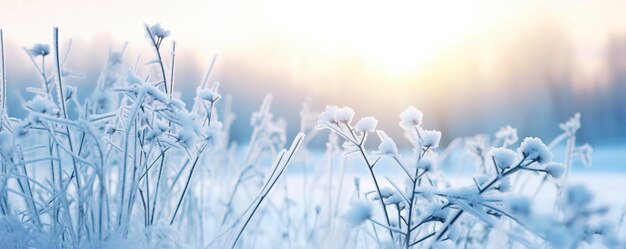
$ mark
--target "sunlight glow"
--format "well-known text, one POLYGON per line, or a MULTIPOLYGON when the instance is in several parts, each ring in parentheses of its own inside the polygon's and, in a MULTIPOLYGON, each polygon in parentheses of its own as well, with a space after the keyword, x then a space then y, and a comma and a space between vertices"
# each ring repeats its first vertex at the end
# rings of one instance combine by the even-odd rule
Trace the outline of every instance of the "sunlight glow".
POLYGON ((32 0, 33 8, 27 8, 19 1, 9 1, 3 5, 4 14, 0 16, 0 22, 10 45, 23 46, 50 40, 50 25, 59 26, 64 37, 73 38, 78 48, 106 51, 109 45, 118 46, 129 40, 130 51, 141 51, 146 42, 142 27, 143 23, 161 23, 172 31, 172 36, 186 53, 193 54, 199 67, 204 67, 210 63, 213 54, 218 54, 220 59, 219 67, 226 65, 228 59, 238 70, 244 67, 278 77, 290 77, 286 81, 321 90, 336 89, 332 84, 361 84, 366 81, 385 86, 390 82, 401 82, 406 85, 418 82, 436 82, 454 87, 473 75, 479 80, 500 84, 498 77, 513 69, 505 63, 513 60, 513 56, 530 59, 544 56, 554 49, 540 50, 550 44, 563 49, 562 56, 573 55, 576 63, 572 82, 582 86, 609 78, 605 74, 604 50, 608 40, 626 30, 626 22, 620 11, 626 3, 607 0, 600 3, 585 1, 563 1, 518 0, 508 1, 482 0, 473 1, 449 0, 436 1, 406 0, 374 1, 370 0, 325 0, 309 1, 275 0, 257 1, 251 0, 209 1, 200 0, 178 1, 156 0, 125 1, 121 0, 78 2, 70 0, 32 0), (110 15, 120 9, 132 9, 132 12, 117 13, 113 19, 110 15), (446 78, 453 74, 460 76, 465 73, 464 80, 446 78), (78 11, 69 10, 64 6, 71 6, 78 11), (524 56, 534 52, 537 56, 524 56))
POLYGON ((392 1, 383 3, 368 1, 322 1, 308 7, 306 12, 298 13, 300 22, 286 22, 294 29, 299 29, 306 37, 320 43, 327 48, 337 47, 343 51, 351 51, 359 56, 374 68, 379 67, 389 74, 398 75, 417 68, 430 60, 439 52, 449 46, 467 41, 478 29, 484 21, 484 13, 477 13, 478 8, 471 8, 468 3, 468 8, 458 8, 464 3, 453 1, 392 1), (457 8, 449 8, 454 4, 457 8))

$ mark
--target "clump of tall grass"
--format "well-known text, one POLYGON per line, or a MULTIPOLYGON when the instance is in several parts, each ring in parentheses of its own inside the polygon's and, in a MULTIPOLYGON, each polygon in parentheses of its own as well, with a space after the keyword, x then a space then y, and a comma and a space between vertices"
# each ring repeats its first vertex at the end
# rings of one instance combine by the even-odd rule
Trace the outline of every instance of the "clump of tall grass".
MULTIPOLYGON (((222 98, 218 91, 218 84, 209 85, 208 74, 198 88, 193 104, 188 108, 182 100, 174 97, 175 85, 175 42, 170 49, 164 49, 170 32, 158 25, 145 26, 146 34, 154 51, 155 59, 149 62, 158 66, 160 75, 140 77, 136 69, 125 69, 123 58, 124 50, 109 53, 108 61, 96 85, 96 90, 91 97, 80 99, 76 96, 76 89, 67 84, 71 77, 64 65, 68 58, 69 50, 62 55, 58 28, 53 31, 53 45, 37 44, 25 50, 41 79, 41 87, 27 89, 35 95, 23 105, 29 115, 23 119, 9 118, 6 111, 6 86, 4 53, 2 53, 2 118, 0 136, 2 151, 2 174, 0 185, 0 228, 8 247, 28 247, 93 248, 114 247, 122 243, 149 248, 167 245, 183 245, 186 236, 196 239, 204 238, 204 232, 174 235, 177 227, 193 226, 241 235, 249 221, 291 161, 303 136, 298 136, 288 152, 280 149, 285 145, 284 130, 272 117, 269 111, 270 99, 265 102, 254 125, 254 141, 240 171, 240 183, 265 177, 263 158, 277 158, 257 199, 250 203, 251 211, 225 207, 223 222, 212 229, 202 223, 202 217, 210 214, 205 210, 218 198, 203 198, 214 195, 206 176, 223 163, 233 165, 229 160, 233 153, 219 155, 229 151, 226 129, 218 116, 216 106, 222 98), (231 212, 243 212, 247 220, 228 218, 231 212), (165 62, 165 51, 169 51, 170 62, 165 62), (77 113, 71 119, 69 112, 77 113)), ((232 114, 227 112, 222 120, 229 126, 232 114)), ((200 240, 195 246, 210 242, 200 240)), ((234 246, 238 238, 232 240, 234 246)))
POLYGON ((295 248, 433 248, 535 247, 574 248, 587 244, 603 243, 609 247, 624 246, 619 233, 622 220, 616 224, 603 220, 608 208, 593 204, 593 194, 584 186, 566 184, 574 159, 591 164, 591 146, 576 144, 576 132, 580 127, 580 114, 559 126, 564 132, 547 145, 540 138, 526 138, 518 145, 517 131, 509 125, 496 132, 494 142, 486 135, 454 140, 445 147, 440 144, 442 133, 423 127, 423 113, 411 106, 399 115, 400 125, 411 145, 410 151, 398 147, 393 138, 378 128, 378 119, 367 116, 353 123, 355 112, 351 108, 330 106, 320 113, 313 111, 311 101, 306 100, 300 113, 300 132, 289 145, 285 129, 287 124, 271 112, 272 96, 267 96, 251 118, 252 135, 247 145, 239 146, 228 138, 235 115, 229 110, 233 100, 219 92, 219 84, 210 80, 215 57, 197 88, 193 102, 189 107, 173 93, 178 91, 175 77, 176 47, 169 30, 157 25, 145 25, 146 38, 153 54, 144 66, 154 74, 142 74, 138 63, 125 63, 126 44, 120 51, 111 51, 92 94, 82 98, 71 84, 75 75, 66 67, 71 43, 64 47, 59 41, 59 29, 53 28, 52 46, 42 43, 24 49, 41 81, 41 86, 26 89, 35 96, 22 104, 28 115, 21 119, 8 116, 6 99, 7 87, 3 35, 0 29, 1 80, 0 105, 0 247, 19 248, 272 248, 280 247, 295 248), (440 167, 459 146, 464 141, 468 156, 452 165, 476 164, 476 175, 468 186, 461 186, 440 167), (557 190, 549 213, 534 210, 535 197, 549 187, 557 190), (310 147, 311 138, 325 135, 321 130, 330 130, 323 153, 310 147), (566 144, 566 158, 562 161, 553 160, 552 150, 562 143, 566 144), (370 135, 376 135, 380 141, 376 149, 365 146, 370 135), (358 166, 358 172, 351 181, 347 167, 358 166), (397 167, 399 174, 389 174, 380 167, 397 167), (286 174, 289 166, 295 171, 286 174))

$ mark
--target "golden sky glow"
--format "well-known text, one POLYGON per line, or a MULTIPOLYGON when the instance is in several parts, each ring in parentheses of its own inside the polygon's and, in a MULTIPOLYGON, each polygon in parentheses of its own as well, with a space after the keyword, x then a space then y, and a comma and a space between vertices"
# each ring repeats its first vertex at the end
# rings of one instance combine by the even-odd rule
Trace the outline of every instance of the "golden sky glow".
MULTIPOLYGON (((109 46, 118 50, 127 40, 129 44, 126 61, 130 67, 139 56, 141 64, 153 59, 142 24, 159 22, 173 34, 165 41, 167 47, 173 39, 177 42, 177 91, 191 96, 215 53, 219 57, 211 80, 219 80, 223 91, 239 100, 233 106, 251 111, 267 92, 276 94, 278 113, 294 113, 305 96, 310 96, 316 104, 348 105, 364 115, 373 115, 381 120, 381 127, 397 126, 397 114, 409 105, 418 107, 445 131, 447 125, 470 120, 473 125, 457 126, 457 135, 492 130, 507 124, 530 130, 542 130, 545 123, 521 119, 523 113, 536 119, 555 123, 577 111, 586 112, 583 116, 599 112, 594 107, 607 109, 602 105, 626 72, 626 44, 626 21, 626 1, 610 0, 557 0, 553 1, 533 0, 447 0, 437 1, 415 0, 318 0, 310 1, 288 0, 112 0, 104 1, 54 0, 0 1, 0 24, 6 39, 9 78, 32 74, 32 68, 20 47, 51 40, 52 26, 60 26, 62 42, 73 39, 75 48, 68 62, 69 69, 92 75, 82 82, 95 82, 104 63, 109 46), (480 110, 480 115, 474 115, 471 110, 480 110)), ((35 81, 24 77, 20 83, 35 81)))
POLYGON ((607 39, 611 34, 626 30, 626 20, 620 10, 626 9, 626 3, 618 1, 424 1, 397 0, 385 1, 330 0, 302 1, 281 0, 253 1, 236 0, 232 1, 168 1, 164 0, 138 1, 113 0, 109 1, 32 0, 28 1, 5 1, 1 4, 0 27, 4 28, 7 37, 18 44, 25 45, 49 40, 52 25, 61 26, 63 36, 88 43, 104 38, 110 41, 131 41, 131 47, 144 46, 142 23, 160 22, 171 30, 180 47, 191 51, 205 64, 215 52, 222 58, 241 60, 245 65, 261 61, 265 71, 276 71, 299 76, 295 81, 308 81, 314 75, 332 74, 339 67, 360 72, 366 71, 391 82, 411 82, 435 65, 447 68, 453 50, 454 56, 463 57, 480 50, 480 57, 475 63, 480 64, 482 73, 498 70, 499 61, 493 61, 491 55, 500 52, 494 49, 498 44, 519 38, 520 30, 541 27, 544 21, 556 26, 572 47, 575 63, 581 73, 588 76, 597 73, 602 65, 602 54, 607 39))

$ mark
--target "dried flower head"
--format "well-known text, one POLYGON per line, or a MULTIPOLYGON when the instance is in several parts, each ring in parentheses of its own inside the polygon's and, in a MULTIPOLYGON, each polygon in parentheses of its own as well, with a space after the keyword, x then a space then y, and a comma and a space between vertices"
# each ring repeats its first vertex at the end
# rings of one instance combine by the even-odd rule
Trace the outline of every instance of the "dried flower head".
POLYGON ((213 121, 209 126, 206 131, 205 138, 206 144, 209 149, 214 150, 220 145, 221 135, 221 133, 223 125, 222 123, 218 121, 213 121))
POLYGON ((162 39, 167 37, 170 35, 170 31, 163 28, 160 23, 156 23, 149 28, 152 35, 158 38, 162 39))
POLYGON ((204 89, 198 88, 197 91, 197 99, 204 100, 211 102, 214 102, 221 98, 221 95, 212 89, 204 89))
POLYGON ((399 117, 401 118, 400 125, 401 127, 406 130, 411 130, 420 125, 421 125, 423 116, 422 112, 418 110, 415 107, 411 106, 401 113, 399 117))
POLYGON ((581 208, 589 205, 593 201, 594 197, 593 193, 584 185, 580 184, 576 184, 568 187, 565 192, 564 198, 567 205, 573 208, 581 208))
POLYGON ((353 226, 358 226, 372 217, 372 206, 369 202, 362 200, 356 200, 351 203, 351 208, 346 213, 344 217, 347 222, 353 226))
POLYGON ((56 105, 49 99, 41 95, 35 95, 34 98, 26 103, 26 108, 36 113, 49 114, 54 114, 56 111, 56 105))
POLYGON ((366 132, 372 132, 376 129, 378 121, 376 118, 372 117, 365 117, 363 118, 362 118, 356 123, 354 127, 357 131, 366 132))
POLYGON ((503 127, 497 131, 495 135, 498 139, 502 140, 503 146, 505 146, 513 144, 517 142, 518 141, 518 137, 517 130, 508 125, 504 127, 503 127))
POLYGON ((536 138, 527 137, 523 141, 518 150, 526 160, 536 161, 537 163, 544 164, 552 160, 552 154, 544 143, 543 143, 541 139, 534 137, 536 138))
POLYGON ((381 142, 378 147, 378 151, 375 153, 382 155, 395 156, 398 154, 398 150, 396 145, 392 138, 387 135, 384 131, 379 131, 378 133, 379 139, 380 137, 381 142))
POLYGON ((576 148, 576 152, 579 154, 580 158, 585 166, 590 166, 592 163, 592 159, 593 149, 591 145, 586 143, 576 148))
POLYGON ((575 134, 580 127, 581 126, 580 121, 580 113, 577 113, 567 121, 563 123, 562 123, 558 126, 567 134, 571 136, 575 134))
POLYGON ((565 171, 565 167, 563 164, 559 163, 550 163, 546 166, 545 170, 547 174, 557 179, 562 177, 565 171))
POLYGON ((339 107, 335 106, 326 106, 325 111, 321 113, 319 115, 316 128, 318 129, 322 129, 326 128, 329 123, 331 123, 335 122, 335 113, 339 107))
POLYGON ((33 46, 32 48, 28 49, 28 52, 33 56, 45 56, 49 54, 50 52, 50 46, 47 44, 38 43, 34 45, 33 46))
POLYGON ((425 157, 421 159, 420 159, 418 163, 417 164, 417 168, 426 171, 433 171, 435 168, 435 161, 430 157, 425 157))
POLYGON ((420 136, 421 138, 420 142, 423 147, 428 148, 432 148, 430 149, 436 148, 440 145, 439 144, 441 137, 441 133, 440 131, 432 130, 425 130, 420 132, 420 136))
POLYGON ((511 167, 517 160, 517 153, 509 149, 503 148, 492 148, 494 149, 490 150, 489 154, 496 166, 501 169, 505 169, 511 167))
POLYGON ((334 113, 334 121, 337 122, 342 122, 349 123, 351 122, 354 115, 354 111, 352 108, 345 106, 344 107, 336 109, 336 110, 334 113))

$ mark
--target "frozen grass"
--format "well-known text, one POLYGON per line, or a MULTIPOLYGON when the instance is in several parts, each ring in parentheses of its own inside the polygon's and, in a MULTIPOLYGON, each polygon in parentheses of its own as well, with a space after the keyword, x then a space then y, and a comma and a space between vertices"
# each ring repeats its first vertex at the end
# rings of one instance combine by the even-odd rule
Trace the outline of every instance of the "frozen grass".
POLYGON ((524 138, 519 141, 516 129, 507 126, 493 134, 457 139, 445 146, 440 145, 441 132, 422 127, 423 113, 411 106, 399 115, 399 125, 405 132, 411 148, 398 148, 393 138, 377 128, 378 120, 367 116, 353 123, 355 113, 351 108, 330 106, 320 113, 312 112, 310 101, 303 103, 299 133, 289 144, 285 134, 286 121, 275 118, 271 110, 272 96, 267 96, 251 120, 252 135, 248 145, 239 147, 229 139, 230 126, 235 117, 230 111, 231 98, 220 95, 218 82, 211 84, 209 78, 214 59, 198 88, 193 104, 188 107, 175 96, 176 43, 169 41, 170 32, 158 24, 145 27, 148 43, 153 49, 153 59, 144 64, 157 73, 139 76, 137 66, 124 63, 123 51, 111 51, 94 93, 86 98, 76 97, 76 89, 66 83, 74 76, 65 66, 70 46, 61 53, 58 29, 54 28, 52 46, 40 44, 24 49, 41 79, 41 87, 26 89, 36 96, 22 105, 29 114, 24 120, 7 116, 4 53, 2 49, 2 76, 0 142, 0 240, 3 248, 380 248, 540 248, 623 247, 623 212, 608 209, 623 201, 616 198, 604 203, 594 199, 594 193, 614 193, 602 187, 590 190, 578 181, 568 181, 574 163, 591 164, 592 146, 577 144, 576 133, 580 127, 579 114, 560 125, 563 133, 554 139, 524 138), (309 141, 315 136, 328 136, 324 152, 309 148, 309 141), (365 143, 370 135, 376 135, 381 142, 374 148, 368 148, 365 143))

